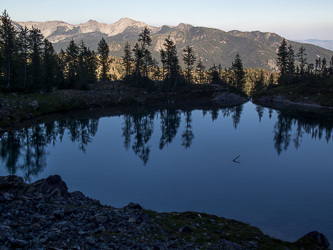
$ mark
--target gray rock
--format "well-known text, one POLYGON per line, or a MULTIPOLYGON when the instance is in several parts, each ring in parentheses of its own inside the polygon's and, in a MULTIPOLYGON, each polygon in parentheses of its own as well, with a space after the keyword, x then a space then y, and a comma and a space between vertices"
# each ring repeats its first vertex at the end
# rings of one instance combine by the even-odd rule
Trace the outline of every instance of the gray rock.
POLYGON ((92 236, 88 236, 87 238, 86 236, 87 243, 92 246, 96 244, 96 239, 92 236))
POLYGON ((4 199, 8 201, 12 201, 14 199, 14 195, 13 194, 5 193, 3 195, 4 199))
POLYGON ((104 224, 108 221, 108 217, 106 216, 102 216, 98 215, 97 217, 96 215, 96 221, 97 223, 104 224))
POLYGON ((128 208, 135 209, 142 209, 142 206, 137 203, 130 202, 127 206, 128 208))
POLYGON ((313 231, 309 233, 304 236, 305 237, 306 237, 317 240, 319 245, 320 246, 326 248, 327 248, 331 245, 330 244, 328 240, 325 235, 321 233, 316 231, 313 231))

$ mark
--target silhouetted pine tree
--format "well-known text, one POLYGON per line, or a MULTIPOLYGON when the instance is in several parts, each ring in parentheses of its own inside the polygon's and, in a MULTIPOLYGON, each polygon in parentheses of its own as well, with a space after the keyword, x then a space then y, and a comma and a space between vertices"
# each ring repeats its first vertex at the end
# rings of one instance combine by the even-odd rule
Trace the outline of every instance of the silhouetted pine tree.
POLYGON ((102 38, 98 45, 98 47, 97 51, 100 56, 99 62, 100 62, 101 71, 99 79, 101 80, 99 81, 106 81, 110 80, 110 76, 108 74, 110 67, 109 52, 109 47, 104 38, 102 38))
POLYGON ((77 86, 79 81, 78 77, 79 59, 79 48, 77 44, 75 43, 73 39, 72 39, 66 49, 66 63, 67 69, 65 73, 65 88, 73 88, 77 86))
POLYGON ((305 74, 305 67, 307 63, 307 56, 306 58, 307 54, 305 53, 305 49, 302 45, 299 49, 299 52, 297 54, 298 61, 300 62, 300 74, 301 78, 303 78, 305 74))
POLYGON ((125 77, 129 76, 131 73, 132 61, 133 63, 132 53, 131 48, 128 42, 126 42, 124 49, 124 56, 122 57, 123 59, 123 64, 125 67, 125 77))
POLYGON ((280 46, 278 48, 277 56, 276 62, 280 72, 279 83, 282 84, 285 82, 286 75, 287 75, 288 57, 288 46, 286 41, 283 37, 283 39, 280 46))
POLYGON ((244 72, 242 61, 238 52, 235 57, 235 61, 232 64, 232 68, 231 68, 234 72, 235 76, 234 83, 236 87, 237 88, 243 90, 245 83, 245 70, 244 72))
POLYGON ((6 10, 2 13, 1 17, 0 36, 0 40, 3 46, 4 60, 4 79, 6 83, 6 89, 9 89, 11 84, 11 67, 13 54, 15 50, 16 43, 15 42, 17 32, 15 30, 11 20, 6 10))
POLYGON ((55 84, 56 74, 57 64, 57 60, 55 51, 51 42, 50 42, 46 39, 44 39, 43 44, 44 42, 43 57, 43 81, 46 88, 46 91, 51 91, 51 89, 55 84))
POLYGON ((175 43, 171 40, 170 35, 169 37, 165 39, 164 45, 165 57, 164 61, 165 63, 165 67, 167 71, 166 81, 168 90, 169 89, 173 89, 176 87, 179 76, 179 72, 180 68, 178 59, 177 55, 177 51, 175 43))
POLYGON ((31 51, 30 56, 31 66, 30 70, 31 78, 30 76, 31 81, 31 85, 29 86, 28 87, 31 91, 41 86, 42 82, 42 57, 41 59, 43 48, 43 40, 44 38, 40 30, 37 28, 32 27, 32 28, 29 32, 31 51))
POLYGON ((199 80, 199 84, 201 84, 204 77, 205 69, 206 68, 203 63, 201 59, 199 59, 196 69, 197 74, 198 72, 199 80))
POLYGON ((186 66, 185 71, 186 69, 186 78, 188 83, 191 83, 192 79, 192 71, 194 67, 194 64, 196 60, 196 56, 195 58, 194 53, 193 47, 190 47, 188 44, 183 50, 183 62, 184 62, 186 66))
POLYGON ((27 81, 27 75, 28 59, 30 51, 30 40, 29 31, 27 27, 21 27, 20 29, 19 36, 17 42, 19 48, 20 58, 21 56, 23 61, 24 67, 23 85, 23 89, 27 88, 26 87, 27 81))

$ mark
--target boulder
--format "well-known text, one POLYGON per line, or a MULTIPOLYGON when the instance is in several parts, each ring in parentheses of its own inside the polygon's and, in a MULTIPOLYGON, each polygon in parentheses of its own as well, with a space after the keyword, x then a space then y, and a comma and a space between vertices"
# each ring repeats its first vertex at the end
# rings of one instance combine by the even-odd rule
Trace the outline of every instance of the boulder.
POLYGON ((9 175, 7 176, 0 176, 0 195, 8 194, 19 195, 25 195, 30 196, 34 194, 38 194, 45 195, 68 197, 69 194, 67 184, 63 181, 59 175, 52 175, 45 179, 39 180, 31 184, 28 184, 24 182, 23 178, 15 175, 9 175))
POLYGON ((15 175, 9 175, 7 176, 0 176, 0 194, 2 194, 2 195, 6 193, 11 194, 19 194, 29 185, 24 182, 23 178, 15 175))
POLYGON ((59 175, 52 175, 44 179, 42 179, 32 183, 30 188, 33 188, 35 193, 38 193, 44 195, 46 195, 67 197, 69 196, 67 184, 63 181, 59 175))
POLYGON ((135 209, 142 209, 142 206, 137 203, 130 202, 127 206, 128 208, 135 209))
POLYGON ((236 94, 226 91, 224 92, 220 92, 215 94, 213 99, 211 100, 215 103, 219 105, 237 105, 245 103, 249 101, 250 99, 246 97, 242 97, 236 94))
POLYGON ((315 240, 318 241, 319 246, 323 247, 329 249, 327 248, 331 245, 330 244, 328 240, 325 235, 321 233, 316 231, 311 231, 313 232, 310 232, 303 237, 307 237, 315 240))

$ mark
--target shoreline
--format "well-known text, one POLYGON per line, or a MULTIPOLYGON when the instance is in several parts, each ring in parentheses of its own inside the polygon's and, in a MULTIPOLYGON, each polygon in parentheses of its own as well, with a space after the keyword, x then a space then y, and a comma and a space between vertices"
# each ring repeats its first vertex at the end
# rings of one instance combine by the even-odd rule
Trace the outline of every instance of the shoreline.
POLYGON ((211 84, 206 86, 195 86, 192 91, 185 90, 178 92, 150 92, 145 89, 140 89, 134 88, 115 82, 109 83, 104 83, 96 84, 93 89, 84 91, 82 90, 54 90, 50 93, 21 94, 13 93, 3 96, 0 95, 0 132, 10 129, 13 125, 42 116, 46 115, 71 111, 76 111, 100 109, 111 108, 118 108, 145 107, 158 106, 171 107, 177 105, 194 105, 198 106, 213 105, 217 107, 222 107, 233 106, 247 102, 251 99, 231 92, 227 89, 220 86, 211 84))
POLYGON ((180 212, 161 213, 144 209, 138 204, 131 202, 123 208, 117 208, 107 205, 103 205, 97 200, 88 197, 78 191, 68 192, 67 184, 57 174, 30 184, 26 184, 21 177, 10 175, 0 177, 0 213, 3 219, 0 229, 0 249, 23 248, 34 249, 38 248, 59 249, 89 249, 93 248, 102 249, 237 249, 328 249, 329 244, 325 236, 317 232, 312 232, 293 243, 275 239, 264 234, 257 228, 235 220, 197 212, 180 212))
POLYGON ((327 109, 332 110, 333 108, 328 106, 323 106, 317 103, 308 101, 308 102, 302 101, 304 102, 296 101, 292 101, 282 95, 271 95, 267 96, 263 96, 258 98, 253 98, 252 101, 255 104, 263 105, 263 106, 267 105, 272 106, 279 106, 277 107, 286 106, 305 107, 316 109, 327 109))

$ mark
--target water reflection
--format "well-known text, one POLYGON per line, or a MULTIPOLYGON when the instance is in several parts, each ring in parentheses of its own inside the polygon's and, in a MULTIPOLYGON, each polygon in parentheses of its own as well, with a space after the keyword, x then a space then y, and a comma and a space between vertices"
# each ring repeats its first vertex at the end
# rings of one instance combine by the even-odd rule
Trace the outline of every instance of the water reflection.
POLYGON ((69 138, 74 142, 78 142, 80 151, 86 152, 86 146, 92 141, 92 137, 96 134, 98 127, 98 119, 84 119, 82 120, 69 120, 65 121, 49 122, 31 127, 7 132, 2 135, 0 142, 0 153, 1 161, 9 174, 16 174, 18 170, 22 170, 25 181, 29 181, 32 176, 38 176, 43 171, 46 166, 47 146, 51 144, 55 145, 58 140, 61 142, 65 133, 68 129, 69 138))
POLYGON ((122 128, 123 133, 121 137, 124 137, 124 146, 127 151, 130 147, 132 134, 134 136, 134 140, 132 148, 135 153, 143 162, 145 164, 148 162, 150 153, 150 145, 148 144, 154 130, 154 124, 155 112, 147 112, 147 113, 131 115, 124 115, 124 122, 122 128))
MULTIPOLYGON (((299 110, 296 111, 292 109, 284 108, 285 109, 276 110, 277 114, 277 121, 274 126, 273 130, 274 138, 273 136, 274 146, 279 156, 283 151, 287 151, 292 143, 296 149, 300 148, 302 141, 304 133, 311 135, 312 139, 317 139, 321 140, 324 136, 327 143, 328 143, 332 137, 333 121, 332 113, 331 115, 322 110, 303 111, 299 110)), ((260 122, 264 114, 265 108, 259 105, 256 105, 256 109, 260 122)), ((273 111, 270 107, 268 110, 269 118, 271 119, 273 111)))
MULTIPOLYGON (((30 127, 4 133, 0 140, 0 157, 3 165, 9 174, 14 174, 18 171, 21 170, 26 181, 29 181, 32 176, 37 176, 45 169, 47 162, 47 146, 56 144, 61 142, 66 134, 72 142, 77 142, 79 150, 85 153, 89 144, 91 143, 98 130, 99 118, 92 119, 74 119, 54 121, 48 122, 30 127)), ((135 154, 139 157, 144 165, 148 163, 150 157, 151 149, 150 141, 155 128, 155 124, 159 122, 161 134, 159 140, 159 149, 162 150, 173 142, 179 130, 182 129, 181 136, 181 146, 185 149, 189 149, 191 146, 195 137, 193 129, 193 109, 182 110, 176 109, 162 109, 164 110, 148 111, 133 113, 128 113, 122 116, 123 122, 121 126, 123 143, 126 150, 132 149, 135 154)), ((300 148, 304 134, 310 134, 312 138, 317 139, 325 138, 327 142, 332 138, 333 118, 317 112, 296 112, 288 110, 276 110, 277 116, 277 120, 273 129, 273 145, 278 155, 287 150, 292 144, 296 149, 300 148)), ((222 117, 227 117, 231 116, 234 128, 237 129, 244 109, 243 105, 220 109, 215 108, 202 110, 203 116, 210 116, 213 122, 222 117)), ((269 118, 273 117, 274 110, 257 105, 255 108, 261 123, 267 109, 269 118)))

